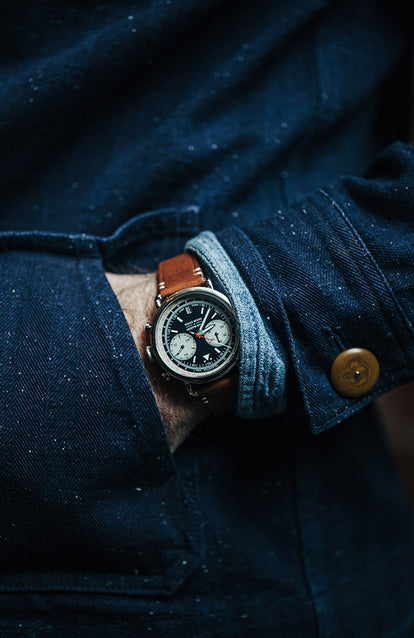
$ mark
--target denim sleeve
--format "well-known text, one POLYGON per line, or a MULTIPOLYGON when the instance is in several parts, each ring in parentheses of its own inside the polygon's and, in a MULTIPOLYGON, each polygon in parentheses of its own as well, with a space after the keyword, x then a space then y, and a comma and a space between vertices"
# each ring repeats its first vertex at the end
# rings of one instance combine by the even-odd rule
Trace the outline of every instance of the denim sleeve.
POLYGON ((409 144, 395 143, 383 152, 363 177, 344 177, 282 210, 277 210, 273 217, 241 228, 231 227, 213 233, 203 233, 189 243, 188 248, 194 249, 232 299, 240 322, 243 345, 241 357, 241 384, 238 409, 240 416, 253 417, 280 413, 284 409, 286 369, 288 365, 293 369, 312 432, 319 433, 343 421, 382 394, 414 378, 414 149, 409 144), (333 361, 341 351, 354 347, 366 348, 376 355, 380 366, 380 377, 371 391, 357 398, 339 396, 331 384, 330 371, 333 361))

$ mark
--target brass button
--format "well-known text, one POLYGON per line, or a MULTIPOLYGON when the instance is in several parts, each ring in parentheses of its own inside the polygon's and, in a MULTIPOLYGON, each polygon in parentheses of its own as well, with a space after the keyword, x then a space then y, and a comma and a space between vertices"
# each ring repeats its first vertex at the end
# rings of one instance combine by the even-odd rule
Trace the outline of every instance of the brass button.
POLYGON ((331 382, 335 390, 341 395, 345 397, 358 397, 362 396, 370 391, 378 380, 379 374, 379 365, 375 356, 368 350, 361 348, 353 348, 344 351, 338 355, 333 363, 330 373, 331 382))

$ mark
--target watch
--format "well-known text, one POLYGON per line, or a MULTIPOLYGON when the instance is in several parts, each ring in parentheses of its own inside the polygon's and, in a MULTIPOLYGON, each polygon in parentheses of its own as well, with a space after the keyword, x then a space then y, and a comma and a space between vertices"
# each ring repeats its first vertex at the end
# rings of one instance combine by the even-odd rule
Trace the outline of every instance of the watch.
POLYGON ((159 263, 158 271, 158 293, 155 302, 158 309, 153 320, 145 326, 149 341, 146 351, 150 361, 159 365, 163 370, 162 375, 167 379, 176 378, 184 383, 190 395, 199 397, 215 413, 224 413, 234 411, 236 400, 237 376, 236 370, 239 348, 239 331, 234 312, 227 297, 213 288, 210 280, 206 278, 194 254, 184 253, 159 263))

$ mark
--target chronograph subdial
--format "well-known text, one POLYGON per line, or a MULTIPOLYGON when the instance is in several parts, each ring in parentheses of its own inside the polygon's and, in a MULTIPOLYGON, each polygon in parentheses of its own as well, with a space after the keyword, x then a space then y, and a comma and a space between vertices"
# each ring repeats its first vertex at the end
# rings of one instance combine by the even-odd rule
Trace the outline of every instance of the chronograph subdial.
POLYGON ((181 361, 185 361, 191 358, 195 354, 197 349, 197 345, 196 341, 192 335, 185 333, 180 333, 175 335, 172 339, 170 343, 170 349, 172 356, 181 361))
POLYGON ((223 346, 227 344, 230 338, 231 334, 230 326, 224 321, 220 319, 215 319, 217 320, 210 321, 203 332, 203 336, 207 339, 207 343, 213 347, 218 347, 223 346))

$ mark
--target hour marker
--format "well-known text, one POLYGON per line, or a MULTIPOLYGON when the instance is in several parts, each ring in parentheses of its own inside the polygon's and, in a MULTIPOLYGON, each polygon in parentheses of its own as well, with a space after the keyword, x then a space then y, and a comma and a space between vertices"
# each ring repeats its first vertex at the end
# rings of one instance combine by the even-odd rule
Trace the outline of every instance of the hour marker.
POLYGON ((204 305, 201 309, 201 315, 203 315, 205 310, 205 309, 204 305))
POLYGON ((172 329, 171 328, 171 332, 174 333, 178 333, 178 330, 172 329))
POLYGON ((220 353, 220 349, 215 347, 214 350, 219 353, 220 353))
POLYGON ((179 322, 183 322, 183 319, 178 316, 176 318, 179 322))
POLYGON ((194 356, 192 361, 193 361, 194 364, 196 361, 196 356, 194 356))
POLYGON ((211 319, 215 319, 214 318, 217 314, 217 312, 216 312, 212 315, 211 319))
POLYGON ((209 354, 208 352, 207 354, 203 355, 203 357, 206 361, 209 360, 210 355, 209 354))

